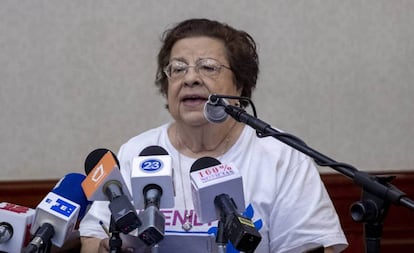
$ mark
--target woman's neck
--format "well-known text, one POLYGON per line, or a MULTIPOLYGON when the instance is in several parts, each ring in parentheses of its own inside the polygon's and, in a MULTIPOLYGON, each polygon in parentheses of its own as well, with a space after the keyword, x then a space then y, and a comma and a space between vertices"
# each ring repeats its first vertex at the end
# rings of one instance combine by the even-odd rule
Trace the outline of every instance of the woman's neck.
POLYGON ((175 147, 180 153, 189 157, 196 158, 207 156, 217 157, 226 153, 237 140, 241 133, 244 125, 233 120, 229 120, 220 124, 207 124, 201 127, 193 127, 181 124, 176 122, 172 124, 168 131, 169 136, 171 141, 175 147))

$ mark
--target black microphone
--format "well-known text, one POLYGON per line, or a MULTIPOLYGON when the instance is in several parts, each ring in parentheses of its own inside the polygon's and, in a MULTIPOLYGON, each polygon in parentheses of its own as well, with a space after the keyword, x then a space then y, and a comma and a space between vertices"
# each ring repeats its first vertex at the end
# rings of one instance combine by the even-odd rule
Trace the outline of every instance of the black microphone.
POLYGON ((215 94, 211 94, 208 98, 208 99, 204 106, 204 115, 207 120, 212 123, 219 123, 223 122, 227 119, 228 115, 226 111, 225 112, 225 108, 229 103, 229 102, 223 98, 221 98, 215 94))
POLYGON ((214 216, 213 202, 219 223, 223 223, 220 228, 225 231, 218 231, 218 235, 222 235, 229 240, 237 250, 247 252, 253 252, 261 241, 261 236, 254 226, 253 222, 248 218, 241 215, 240 208, 244 208, 244 202, 242 180, 240 173, 235 168, 230 165, 223 165, 217 159, 210 157, 202 157, 195 161, 191 167, 190 173, 192 188, 192 193, 194 205, 197 213, 203 222, 210 221, 214 216))
POLYGON ((128 190, 119 170, 119 162, 114 153, 107 149, 101 148, 93 151, 88 155, 85 161, 85 171, 87 175, 86 179, 82 183, 82 187, 89 201, 100 200, 109 200, 109 206, 114 224, 117 230, 125 234, 129 233, 140 226, 141 224, 135 209, 131 202, 132 198, 128 190))

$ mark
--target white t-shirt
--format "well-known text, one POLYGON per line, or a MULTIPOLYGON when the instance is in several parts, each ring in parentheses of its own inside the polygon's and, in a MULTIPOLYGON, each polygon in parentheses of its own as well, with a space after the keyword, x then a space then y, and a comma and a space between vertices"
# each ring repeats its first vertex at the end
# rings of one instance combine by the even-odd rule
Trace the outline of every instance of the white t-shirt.
MULTIPOLYGON (((340 225, 338 217, 317 170, 310 158, 277 140, 271 137, 259 138, 251 127, 244 127, 242 134, 235 144, 223 155, 217 158, 221 163, 226 164, 230 163, 240 170, 243 180, 243 186, 246 204, 245 216, 250 217, 263 238, 255 252, 261 253, 280 252, 303 252, 321 245, 326 246, 334 246, 336 253, 346 248, 347 242, 340 225)), ((133 157, 137 156, 147 146, 154 145, 163 146, 172 157, 174 173, 175 199, 175 207, 171 209, 162 209, 166 219, 166 238, 158 245, 161 253, 167 252, 172 253, 173 247, 180 247, 182 252, 217 252, 217 247, 214 242, 217 223, 201 224, 197 219, 192 202, 189 170, 196 159, 190 158, 180 154, 173 146, 168 137, 167 131, 169 123, 145 132, 131 139, 121 147, 118 156, 121 172, 130 191, 131 189, 130 177, 133 157), (187 213, 191 214, 189 220, 193 225, 191 230, 187 232, 182 227, 187 213)), ((99 225, 99 220, 109 225, 110 212, 106 201, 95 201, 81 223, 79 228, 81 236, 91 236, 101 238, 108 237, 99 225)), ((238 252, 229 245, 227 252, 238 252)))

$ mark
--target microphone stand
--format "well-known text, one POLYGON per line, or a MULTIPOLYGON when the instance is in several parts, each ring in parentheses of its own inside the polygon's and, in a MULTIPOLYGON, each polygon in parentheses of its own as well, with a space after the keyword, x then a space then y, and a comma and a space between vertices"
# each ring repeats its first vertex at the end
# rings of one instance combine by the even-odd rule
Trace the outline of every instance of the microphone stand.
POLYGON ((217 230, 216 241, 218 252, 219 253, 226 253, 226 245, 228 240, 225 235, 224 227, 225 225, 225 221, 223 217, 220 217, 218 224, 217 230))
MULTIPOLYGON (((383 226, 383 222, 391 204, 402 205, 414 211, 414 201, 408 198, 405 194, 389 182, 395 177, 383 177, 375 176, 359 170, 349 164, 336 162, 336 161, 306 145, 302 140, 291 134, 280 132, 273 128, 267 123, 249 114, 242 108, 221 102, 217 102, 218 98, 226 98, 226 96, 216 95, 212 95, 216 101, 216 105, 224 107, 225 112, 237 121, 244 123, 255 129, 259 138, 271 136, 275 138, 312 158, 320 166, 328 166, 353 180, 355 184, 361 187, 363 192, 361 200, 351 206, 351 215, 354 220, 358 222, 364 222, 365 243, 365 253, 380 253, 380 242, 383 226)), ((253 103, 247 98, 238 97, 238 99, 245 99, 250 103, 255 111, 253 103)))
POLYGON ((42 246, 38 248, 32 245, 28 245, 25 250, 25 253, 30 253, 28 252, 35 253, 50 253, 51 251, 51 247, 52 245, 50 240, 40 245, 42 246))
POLYGON ((109 253, 122 253, 122 240, 120 237, 120 232, 116 225, 112 215, 111 216, 110 227, 109 231, 110 231, 109 245, 110 249, 109 253))
POLYGON ((159 244, 158 243, 154 245, 151 249, 151 253, 158 253, 159 251, 159 244))
POLYGON ((44 249, 39 252, 45 253, 49 253, 51 252, 52 244, 50 239, 49 241, 47 241, 43 248, 44 249))
POLYGON ((35 233, 34 237, 24 250, 24 253, 50 253, 51 251, 52 244, 51 239, 55 233, 55 229, 53 227, 50 223, 46 223, 39 227, 35 233))

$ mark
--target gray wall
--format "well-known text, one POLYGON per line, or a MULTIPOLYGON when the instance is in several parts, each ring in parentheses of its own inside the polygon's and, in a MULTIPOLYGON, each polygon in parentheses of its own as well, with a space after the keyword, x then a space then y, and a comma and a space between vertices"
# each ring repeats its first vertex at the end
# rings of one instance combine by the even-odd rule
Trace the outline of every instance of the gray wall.
MULTIPOLYGON (((59 178, 70 172, 83 172, 84 159, 94 148, 105 147, 117 152, 120 145, 136 134, 170 120, 168 113, 163 109, 164 101, 154 88, 155 56, 160 45, 159 37, 166 28, 183 19, 193 17, 206 17, 220 20, 251 33, 257 40, 261 62, 261 73, 254 99, 260 118, 303 139, 313 148, 339 161, 350 163, 362 170, 414 170, 413 96, 414 92, 414 1, 358 0, 249 1, 245 0, 211 1, 115 1, 111 0, 99 1, 71 0, 63 1, 11 1, 0 1, 0 180, 59 178)), ((322 173, 333 171, 327 167, 322 173)))

